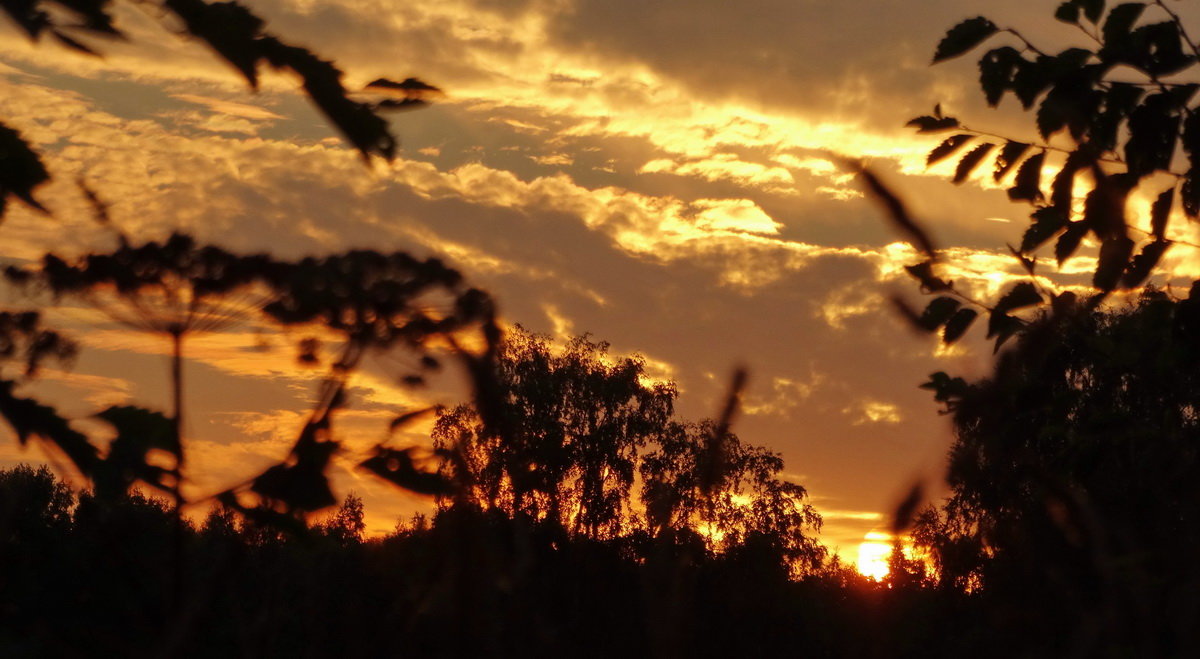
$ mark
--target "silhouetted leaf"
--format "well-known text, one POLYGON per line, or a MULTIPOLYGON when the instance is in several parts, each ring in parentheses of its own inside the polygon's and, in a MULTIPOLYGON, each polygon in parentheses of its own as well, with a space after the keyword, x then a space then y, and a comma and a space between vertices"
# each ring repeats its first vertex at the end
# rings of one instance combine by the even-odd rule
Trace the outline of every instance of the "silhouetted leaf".
POLYGON ((1175 188, 1173 187, 1159 194, 1152 206, 1151 213, 1151 234, 1158 241, 1162 241, 1166 238, 1165 234, 1171 209, 1173 205, 1175 194, 1175 188))
POLYGON ((924 498, 923 483, 917 482, 911 487, 909 492, 897 505, 893 513, 891 531, 894 536, 898 536, 911 527, 917 510, 924 498))
POLYGON ((1146 7, 1145 3, 1125 3, 1112 8, 1102 26, 1102 39, 1106 46, 1106 50, 1110 46, 1121 47, 1129 35, 1134 25, 1142 14, 1146 7))
POLYGON ((1080 17, 1080 8, 1076 2, 1068 1, 1059 5, 1055 12, 1055 19, 1072 24, 1077 24, 1080 17))
POLYGON ((93 476, 97 496, 108 499, 123 496, 135 482, 141 481, 170 494, 176 494, 179 483, 177 471, 173 473, 147 461, 148 453, 154 449, 163 450, 176 457, 177 463, 182 460, 182 449, 178 441, 173 421, 160 413, 134 406, 112 406, 94 416, 113 426, 118 433, 110 444, 104 460, 98 465, 93 476), (173 477, 169 482, 167 476, 173 477))
POLYGON ((1094 55, 1093 51, 1084 48, 1072 47, 1064 50, 1055 55, 1040 55, 1037 60, 1040 66, 1044 68, 1051 81, 1057 85, 1066 83, 1069 87, 1083 81, 1094 81, 1093 67, 1088 66, 1094 55))
POLYGON ((980 86, 990 107, 995 107, 1000 101, 1007 90, 1012 86, 1014 77, 1024 60, 1016 49, 1005 46, 988 51, 979 61, 980 77, 980 86))
POLYGON ((1013 186, 1009 188, 1008 195, 1011 200, 1037 202, 1043 197, 1040 187, 1041 170, 1045 159, 1045 151, 1043 150, 1026 160, 1018 170, 1013 186))
POLYGON ((1040 55, 1036 61, 1030 61, 1022 58, 1017 64, 1017 69, 1013 76, 1011 88, 1025 109, 1031 108, 1043 92, 1053 83, 1054 79, 1049 70, 1053 65, 1053 59, 1040 55))
POLYGON ((967 134, 958 134, 948 138, 932 150, 927 157, 927 166, 935 163, 951 155, 974 136, 967 134))
POLYGON ((951 403, 967 393, 969 386, 962 377, 951 377, 946 373, 940 371, 930 374, 930 380, 920 385, 920 388, 931 390, 935 392, 935 401, 946 403, 951 403))
POLYGON ((861 180, 865 183, 868 194, 877 201, 882 204, 887 212, 887 216, 900 231, 910 236, 915 247, 932 259, 936 256, 935 247, 923 228, 912 218, 903 202, 867 168, 859 162, 843 159, 844 163, 854 168, 861 180))
POLYGON ((1189 218, 1195 219, 1200 216, 1200 169, 1192 168, 1185 177, 1180 191, 1181 199, 1185 212, 1189 218))
POLYGON ((1109 84, 1107 91, 1102 93, 1100 109, 1092 118, 1089 133, 1090 142, 1101 152, 1115 150, 1121 126, 1136 106, 1146 91, 1139 86, 1126 83, 1114 82, 1109 84))
POLYGON ((176 437, 173 421, 162 413, 135 406, 111 406, 93 416, 110 424, 118 432, 110 447, 110 454, 119 445, 127 445, 136 446, 133 450, 143 455, 151 449, 161 449, 178 457, 181 449, 176 437))
MULTIPOLYGON (((35 311, 0 311, 0 360, 18 360, 24 363, 24 372, 26 376, 34 376, 43 362, 48 359, 55 359, 63 363, 69 362, 77 354, 77 346, 57 332, 42 328, 40 314, 35 311)), ((19 285, 21 274, 14 280, 11 275, 22 270, 8 270, 10 280, 19 285)))
MULTIPOLYGON (((1134 64, 1152 76, 1161 77, 1170 76, 1183 70, 1195 62, 1195 57, 1184 52, 1183 47, 1183 39, 1178 26, 1172 19, 1138 28, 1129 36, 1137 55, 1134 64)), ((1171 92, 1182 92, 1178 88, 1171 92)))
POLYGON ((1151 274, 1163 255, 1172 243, 1166 240, 1160 239, 1145 245, 1140 253, 1133 258, 1121 281, 1121 286, 1125 288, 1135 288, 1143 284, 1151 274))
POLYGON ((1077 4, 1082 8, 1085 16, 1091 23, 1098 23, 1103 13, 1105 5, 1105 0, 1076 0, 1077 4))
POLYGON ((38 156, 21 137, 16 131, 0 123, 0 220, 3 217, 9 195, 14 196, 33 208, 44 213, 48 212, 33 196, 34 190, 49 180, 49 175, 38 156))
POLYGON ((1078 297, 1073 291, 1065 291, 1051 297, 1051 307, 1053 312, 1058 315, 1065 315, 1074 311, 1078 301, 1078 297))
POLYGON ((287 45, 270 36, 258 39, 263 57, 275 67, 291 69, 302 77, 304 89, 317 107, 340 131, 346 139, 358 149, 364 159, 376 154, 389 161, 394 157, 397 141, 391 134, 386 120, 374 113, 370 105, 351 100, 341 82, 342 72, 331 63, 317 57, 307 50, 287 45))
POLYGON ((956 118, 948 117, 919 116, 906 123, 906 127, 916 127, 918 133, 932 133, 941 132, 959 127, 959 122, 956 118))
POLYGON ((948 32, 938 45, 932 61, 935 63, 961 55, 970 50, 992 35, 996 33, 998 28, 988 19, 981 17, 975 17, 964 21, 952 28, 948 32))
POLYGON ((919 318, 919 325, 929 332, 933 332, 946 323, 962 304, 953 298, 943 296, 934 299, 927 306, 919 318))
POLYGON ((1087 234, 1089 230, 1088 222, 1083 221, 1078 221, 1074 222, 1069 222, 1066 226, 1066 230, 1059 238, 1055 247, 1055 255, 1060 267, 1077 250, 1082 240, 1087 234))
POLYGON ((393 419, 389 424, 389 431, 393 432, 435 412, 439 409, 435 406, 420 409, 400 415, 393 419))
POLYGON ((1019 250, 1010 244, 1005 244, 1011 254, 1017 259, 1022 267, 1031 277, 1035 275, 1036 267, 1037 263, 1035 258, 1028 257, 1019 250))
POLYGON ((1064 214, 1072 206, 1074 184, 1076 173, 1094 163, 1094 159, 1083 151, 1078 150, 1070 153, 1062 168, 1056 176, 1051 187, 1051 205, 1063 209, 1064 214))
POLYGON ((367 84, 365 89, 376 91, 388 91, 401 94, 406 97, 418 97, 425 94, 441 92, 438 87, 428 84, 416 78, 409 77, 399 83, 385 78, 379 78, 367 84))
POLYGON ((109 205, 100 198, 85 182, 81 176, 77 181, 77 185, 92 208, 93 212, 93 218, 99 225, 107 227, 112 227, 112 222, 109 210, 109 205))
POLYGON ((1033 221, 1023 236, 1019 252, 1028 253, 1033 251, 1052 238, 1065 228, 1068 223, 1067 215, 1057 207, 1053 206, 1039 208, 1032 216, 1033 221))
POLYGON ((7 13, 12 20, 25 31, 31 39, 36 39, 52 22, 49 15, 31 2, 5 2, 0 4, 0 9, 7 13))
POLYGON ((374 109, 384 111, 395 110, 412 110, 421 108, 429 104, 428 101, 417 99, 386 99, 369 105, 374 109))
POLYGON ((1180 127, 1181 107, 1170 94, 1165 92, 1148 96, 1129 116, 1128 124, 1129 136, 1125 144, 1125 157, 1130 174, 1141 177, 1156 171, 1169 169, 1180 127))
POLYGON ((293 465, 285 464, 276 465, 268 469, 254 480, 251 489, 269 501, 281 504, 289 510, 312 512, 335 505, 337 501, 322 470, 308 462, 299 462, 293 465))
POLYGON ((70 36, 59 30, 52 30, 52 35, 63 45, 78 52, 95 57, 100 57, 99 53, 89 46, 70 36))
POLYGON ((205 41, 209 46, 242 74, 253 89, 258 87, 258 63, 262 56, 260 39, 264 22, 247 9, 236 2, 209 3, 202 0, 164 0, 163 5, 183 20, 189 33, 205 41))
POLYGON ((1025 143, 1009 141, 1002 148, 996 159, 994 172, 993 176, 994 180, 999 181, 1019 162, 1021 158, 1032 146, 1025 143))
POLYGON ((314 366, 320 363, 319 353, 321 346, 320 340, 314 337, 304 337, 298 344, 298 350, 297 359, 300 364, 310 366, 314 366))
POLYGON ((1024 324, 1019 318, 1000 312, 994 310, 990 313, 989 318, 987 338, 995 338, 994 352, 998 352, 1005 342, 1023 328, 1024 324))
POLYGON ((411 448, 399 450, 376 446, 375 455, 360 463, 361 467, 408 491, 428 496, 443 497, 453 495, 457 488, 453 482, 436 472, 420 469, 414 456, 415 449, 411 448))
POLYGON ((966 308, 961 308, 946 323, 944 328, 942 337, 945 344, 952 344, 961 338, 977 318, 978 312, 972 309, 966 308))
POLYGON ((1002 314, 1018 309, 1041 304, 1045 300, 1033 284, 1029 282, 1022 282, 1017 284, 1006 293, 995 305, 994 312, 1002 314))
POLYGON ((1122 173, 1105 176, 1096 168, 1092 169, 1099 176, 1094 189, 1087 195, 1084 205, 1084 221, 1088 222, 1088 227, 1103 241, 1119 236, 1124 236, 1126 232, 1125 216, 1128 196, 1138 180, 1132 174, 1122 173))
MULTIPOLYGON (((1080 141, 1093 119, 1099 112, 1100 105, 1104 98, 1104 93, 1093 88, 1093 81, 1085 74, 1074 72, 1059 78, 1042 101, 1036 114, 1036 122, 1040 135, 1045 139, 1064 128, 1068 129, 1073 139, 1080 141)), ((1088 51, 1080 51, 1089 55, 1088 51)))
POLYGON ((966 181, 977 166, 996 146, 991 143, 986 143, 976 147, 966 154, 960 161, 956 169, 953 180, 954 183, 960 184, 966 181))
POLYGON ((9 380, 0 380, 0 413, 10 425, 23 446, 32 437, 38 437, 57 447, 85 477, 91 477, 99 461, 99 450, 91 444, 86 436, 71 428, 67 420, 58 414, 55 409, 31 399, 18 397, 13 394, 15 383, 9 380))
POLYGON ((951 289, 952 285, 950 282, 940 279, 933 274, 933 261, 928 260, 919 264, 904 266, 906 271, 920 282, 923 291, 929 293, 938 292, 951 289))
POLYGON ((256 506, 250 507, 242 505, 234 491, 227 491, 219 494, 216 498, 221 505, 231 510, 235 510, 247 520, 262 528, 276 529, 297 537, 304 537, 309 531, 302 518, 289 512, 281 512, 265 506, 256 506))
POLYGON ((1093 286, 1102 291, 1107 292, 1116 288, 1130 260, 1134 247, 1133 241, 1125 236, 1114 236, 1103 241, 1101 245, 1097 267, 1093 277, 1093 286))

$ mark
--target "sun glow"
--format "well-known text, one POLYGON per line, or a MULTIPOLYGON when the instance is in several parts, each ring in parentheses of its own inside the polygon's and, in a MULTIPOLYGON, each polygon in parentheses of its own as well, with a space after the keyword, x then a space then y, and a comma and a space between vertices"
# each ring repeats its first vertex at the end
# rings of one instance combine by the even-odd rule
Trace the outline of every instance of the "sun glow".
POLYGON ((889 573, 888 559, 892 549, 891 536, 885 533, 873 531, 867 534, 863 542, 859 544, 856 567, 859 573, 877 581, 883 580, 889 573))

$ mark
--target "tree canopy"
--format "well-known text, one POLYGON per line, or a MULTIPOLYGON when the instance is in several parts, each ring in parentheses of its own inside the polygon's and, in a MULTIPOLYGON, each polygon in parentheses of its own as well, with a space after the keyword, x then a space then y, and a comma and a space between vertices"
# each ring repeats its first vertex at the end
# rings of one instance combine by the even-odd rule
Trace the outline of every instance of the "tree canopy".
POLYGON ((545 337, 518 328, 508 334, 497 355, 498 379, 504 392, 508 435, 502 437, 484 428, 470 404, 440 412, 433 431, 436 449, 451 458, 444 464, 449 471, 464 470, 452 478, 466 484, 464 497, 445 496, 447 506, 457 500, 485 510, 500 510, 510 517, 555 525, 571 535, 607 541, 636 533, 671 541, 687 536, 699 537, 715 553, 757 542, 769 543, 785 563, 801 573, 819 566, 825 550, 814 539, 822 520, 808 502, 805 488, 782 478, 783 461, 777 453, 746 444, 715 420, 689 424, 675 419, 673 406, 678 393, 673 383, 650 380, 641 357, 611 357, 608 344, 580 335, 559 350, 545 337))
POLYGON ((952 28, 935 48, 934 64, 961 56, 988 42, 1001 42, 983 53, 978 62, 980 91, 993 108, 1009 97, 1034 116, 1034 137, 1006 137, 968 125, 936 106, 932 114, 914 118, 907 124, 921 133, 951 133, 927 155, 930 166, 961 153, 952 180, 961 185, 990 160, 989 178, 1006 186, 1009 199, 1033 206, 1030 223, 1017 245, 1009 247, 1030 279, 1013 285, 994 302, 973 299, 938 275, 937 255, 923 229, 916 228, 928 260, 908 268, 925 291, 939 295, 921 314, 911 313, 918 326, 941 333, 947 344, 959 340, 983 310, 988 316, 987 333, 999 346, 1020 330, 1024 322, 1013 311, 1049 303, 1065 293, 1052 291, 1038 274, 1041 248, 1053 242, 1053 260, 1061 267, 1080 251, 1089 237, 1099 244, 1089 297, 1097 305, 1114 291, 1142 287, 1178 237, 1171 230, 1175 217, 1200 217, 1200 107, 1195 98, 1200 82, 1195 75, 1200 50, 1176 12, 1165 2, 1130 2, 1108 7, 1103 0, 1069 0, 1060 4, 1053 18, 1077 28, 1082 42, 1059 50, 1034 43, 1013 27, 1002 27, 983 17, 968 18, 952 28), (1148 223, 1134 222, 1129 203, 1133 192, 1153 197, 1148 223))
POLYGON ((954 132, 929 154, 931 164, 965 150, 954 172, 958 184, 994 155, 993 181, 1007 181, 1009 198, 1034 206, 1029 227, 1013 253, 1029 275, 992 302, 971 300, 937 275, 937 256, 909 269, 926 291, 940 295, 913 321, 950 342, 959 339, 979 308, 989 313, 988 332, 998 346, 1013 336, 1015 345, 999 355, 991 375, 971 382, 939 371, 926 384, 952 417, 955 435, 948 466, 949 499, 922 512, 913 535, 929 552, 938 582, 944 589, 971 594, 997 626, 994 642, 1001 643, 1002 628, 1021 628, 1020 652, 1049 656, 1071 652, 1081 656, 1167 656, 1195 646, 1194 622, 1196 567, 1179 559, 1200 549, 1197 489, 1197 342, 1199 283, 1182 299, 1173 289, 1145 286, 1166 250, 1177 242, 1174 219, 1200 215, 1200 149, 1193 75, 1200 53, 1178 15, 1163 1, 1106 6, 1102 0, 1071 0, 1060 4, 1054 18, 1077 28, 1092 45, 1052 52, 984 18, 972 18, 952 28, 936 49, 935 62, 957 57, 993 38, 1013 41, 988 50, 979 61, 981 90, 992 107, 1011 94, 1033 117, 1041 141, 1009 139, 969 127, 940 110, 909 122, 921 132, 954 132), (1059 266, 1076 254, 1089 236, 1099 244, 1090 288, 1054 291, 1036 272, 1038 249, 1052 241, 1059 266), (1138 223, 1129 203, 1135 191, 1153 198, 1147 223, 1138 223))

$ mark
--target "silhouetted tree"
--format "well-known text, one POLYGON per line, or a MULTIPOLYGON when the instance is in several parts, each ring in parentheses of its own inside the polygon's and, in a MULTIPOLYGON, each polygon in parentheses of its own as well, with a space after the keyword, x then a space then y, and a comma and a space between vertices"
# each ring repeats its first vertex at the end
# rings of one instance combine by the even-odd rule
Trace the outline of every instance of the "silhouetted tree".
POLYGON ((45 465, 35 469, 27 465, 19 465, 12 469, 0 471, 0 541, 7 547, 17 544, 30 542, 26 535, 68 530, 71 523, 71 517, 76 501, 73 491, 64 483, 55 478, 45 465))
POLYGON ((599 539, 619 535, 630 528, 630 491, 636 475, 639 450, 669 430, 676 391, 673 384, 648 382, 641 357, 610 358, 607 343, 576 337, 559 353, 546 338, 518 328, 508 334, 497 356, 497 377, 502 393, 501 407, 508 426, 506 436, 485 429, 474 406, 466 405, 439 413, 433 436, 439 450, 458 452, 469 479, 469 501, 484 508, 497 508, 510 515, 557 524, 570 533, 599 539))
POLYGON ((1196 568, 1178 557, 1196 554, 1200 537, 1195 362, 1197 285, 1185 301, 1149 288, 1135 304, 1101 306, 1116 289, 1142 287, 1173 240, 1167 236, 1177 201, 1189 218, 1200 214, 1200 112, 1193 98, 1200 85, 1186 77, 1200 61, 1200 52, 1177 14, 1164 2, 1130 2, 1107 8, 1103 0, 1069 0, 1060 4, 1054 17, 1079 28, 1091 44, 1052 53, 1034 45, 1020 33, 980 17, 955 25, 938 46, 934 62, 961 55, 991 38, 1012 38, 1013 44, 990 49, 980 61, 981 88, 992 106, 1011 93, 1025 109, 1035 109, 1039 140, 1015 140, 968 128, 940 110, 909 122, 921 132, 955 131, 928 156, 930 165, 974 143, 957 164, 954 182, 962 183, 993 154, 995 182, 1013 174, 1008 197, 1035 206, 1029 229, 1013 253, 1029 276, 991 301, 975 300, 938 275, 939 251, 895 196, 868 174, 868 186, 887 206, 892 219, 912 235, 928 259, 908 269, 926 292, 939 295, 921 312, 907 312, 914 324, 954 342, 983 311, 997 348, 1013 336, 1017 344, 1000 357, 990 378, 973 381, 936 372, 925 385, 953 416, 955 432, 948 473, 952 497, 922 513, 913 535, 930 552, 935 574, 946 593, 958 593, 972 623, 963 639, 972 650, 1031 656, 1189 656, 1200 647, 1196 568), (1037 249, 1053 240, 1059 266, 1076 253, 1089 235, 1100 244, 1090 295, 1053 291, 1037 273, 1037 249), (1148 227, 1136 226, 1127 205, 1133 190, 1155 194, 1148 227), (1033 315, 1013 312, 1036 307, 1033 315))
POLYGON ((357 544, 363 542, 366 525, 364 521, 364 509, 362 499, 352 492, 347 494, 338 508, 331 517, 319 525, 318 530, 343 545, 357 544))
POLYGON ((941 392, 957 428, 947 476, 954 493, 942 507, 925 511, 915 536, 931 550, 942 583, 952 588, 981 590, 1002 614, 1021 617, 1030 625, 1032 639, 1058 638, 1085 654, 1105 646, 1115 653, 1179 657, 1200 646, 1195 630, 1200 572, 1191 561, 1179 559, 1200 552, 1200 415, 1196 403, 1200 387, 1198 287, 1183 301, 1151 290, 1132 308, 1101 313, 1079 306, 1043 315, 1030 326, 1013 350, 1002 355, 991 378, 968 384, 963 381, 941 392))
POLYGON ((814 536, 821 528, 821 517, 808 502, 805 487, 782 479, 783 460, 780 455, 764 448, 747 445, 728 431, 721 433, 716 422, 708 421, 697 424, 676 423, 656 440, 656 448, 641 460, 642 496, 650 530, 660 536, 665 532, 698 531, 713 551, 722 551, 751 543, 769 546, 782 564, 802 575, 822 564, 826 552, 814 536), (710 444, 714 433, 719 434, 720 451, 714 452, 710 444), (713 484, 706 487, 705 481, 714 470, 718 473, 713 484))

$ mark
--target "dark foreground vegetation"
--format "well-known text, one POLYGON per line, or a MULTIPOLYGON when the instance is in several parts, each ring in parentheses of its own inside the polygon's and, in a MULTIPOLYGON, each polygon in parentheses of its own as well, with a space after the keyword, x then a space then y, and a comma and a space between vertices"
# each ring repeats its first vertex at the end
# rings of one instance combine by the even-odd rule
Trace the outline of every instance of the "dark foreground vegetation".
POLYGON ((88 495, 77 497, 47 472, 21 467, 1 474, 4 577, 0 591, 0 644, 7 657, 78 656, 253 656, 257 657, 394 656, 433 657, 498 656, 743 656, 778 651, 816 656, 861 655, 876 640, 863 634, 897 594, 865 582, 832 564, 797 583, 770 544, 754 542, 719 556, 706 551, 704 540, 687 531, 655 537, 642 533, 601 540, 570 536, 555 524, 516 520, 496 511, 461 508, 443 510, 430 520, 408 523, 383 539, 362 539, 360 510, 350 498, 332 520, 301 536, 283 537, 274 529, 237 522, 229 511, 217 510, 185 534, 183 600, 175 600, 172 556, 176 530, 168 505, 135 495, 105 506, 88 495))
MULTIPOLYGON (((1200 373, 1200 312, 1195 299, 1148 293, 1135 308, 1104 314, 1064 305, 1034 321, 989 378, 974 382, 935 378, 958 429, 949 469, 954 496, 915 515, 912 534, 928 560, 892 558, 892 575, 875 583, 825 554, 811 541, 819 516, 805 505, 803 490, 774 479, 782 465, 769 453, 728 436, 721 486, 705 495, 704 441, 712 435, 666 417, 641 427, 642 435, 616 433, 595 456, 616 464, 624 441, 637 445, 629 460, 641 476, 620 489, 621 479, 596 482, 572 447, 582 428, 570 413, 548 418, 543 412, 563 408, 554 394, 578 390, 581 373, 612 390, 625 376, 637 376, 636 359, 605 366, 597 359, 601 345, 577 340, 573 351, 552 354, 542 338, 518 334, 519 347, 502 351, 502 372, 522 371, 530 395, 507 400, 524 406, 536 459, 472 441, 474 474, 498 474, 437 498, 437 513, 399 522, 391 535, 365 539, 362 502, 351 495, 332 514, 299 528, 264 523, 219 505, 182 529, 170 503, 130 492, 103 500, 90 491, 77 494, 43 468, 0 471, 0 645, 7 656, 756 656, 769 654, 816 657, 1190 657, 1200 648, 1200 452, 1196 373, 1200 373), (511 470, 534 459, 563 465, 562 476, 514 490, 511 470), (613 500, 609 518, 587 510, 613 500)), ((469 409, 443 410, 435 435, 471 428, 469 409)), ((669 387, 624 380, 630 391, 669 404, 669 387)))

